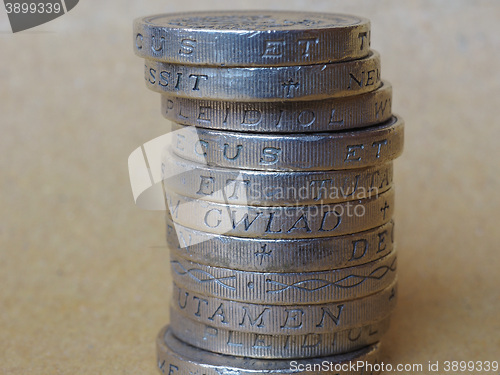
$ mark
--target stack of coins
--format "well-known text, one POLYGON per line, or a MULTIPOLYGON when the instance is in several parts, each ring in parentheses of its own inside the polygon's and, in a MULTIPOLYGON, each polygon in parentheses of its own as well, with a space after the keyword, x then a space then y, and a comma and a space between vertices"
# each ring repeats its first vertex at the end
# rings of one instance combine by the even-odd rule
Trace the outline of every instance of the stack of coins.
POLYGON ((396 299, 396 258, 392 218, 394 210, 393 161, 403 149, 403 120, 391 112, 392 89, 389 83, 380 79, 380 54, 370 49, 370 22, 366 19, 352 15, 294 12, 239 11, 165 14, 136 19, 134 26, 134 52, 145 59, 145 81, 149 88, 162 94, 162 115, 172 121, 173 141, 163 155, 163 169, 170 176, 164 183, 167 206, 167 238, 171 251, 171 271, 174 287, 170 324, 161 331, 157 340, 158 365, 161 372, 191 374, 329 372, 340 374, 371 374, 379 360, 379 341, 387 330, 396 299))

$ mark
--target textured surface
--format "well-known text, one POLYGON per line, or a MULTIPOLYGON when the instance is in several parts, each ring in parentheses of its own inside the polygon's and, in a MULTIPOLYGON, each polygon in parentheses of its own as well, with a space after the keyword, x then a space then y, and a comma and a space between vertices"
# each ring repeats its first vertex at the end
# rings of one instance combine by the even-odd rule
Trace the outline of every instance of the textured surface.
MULTIPOLYGON (((144 88, 142 63, 132 51, 132 18, 153 13, 198 9, 198 0, 140 2, 115 0, 103 2, 82 1, 67 15, 34 30, 11 35, 4 9, 0 10, 1 112, 0 205, 0 374, 155 374, 155 336, 168 319, 168 256, 164 246, 164 215, 142 211, 134 207, 128 179, 127 157, 134 148, 166 131, 158 95, 144 88)), ((207 2, 206 9, 264 8, 346 12, 368 17, 372 23, 372 45, 382 56, 382 76, 394 85, 394 110, 407 121, 405 154, 396 161, 395 177, 397 185, 396 235, 399 249, 400 298, 390 330, 383 343, 386 361, 425 363, 430 360, 499 360, 500 262, 498 220, 500 197, 498 101, 494 96, 500 88, 498 19, 500 15, 500 2, 490 1, 303 1, 224 1, 207 2)))

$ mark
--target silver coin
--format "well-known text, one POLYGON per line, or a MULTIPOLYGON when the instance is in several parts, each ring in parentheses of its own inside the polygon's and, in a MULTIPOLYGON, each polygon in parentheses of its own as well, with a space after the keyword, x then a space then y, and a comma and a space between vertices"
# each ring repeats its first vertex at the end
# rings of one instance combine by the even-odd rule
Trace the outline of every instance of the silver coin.
POLYGON ((370 23, 367 19, 351 15, 304 12, 278 11, 207 11, 183 13, 162 14, 139 18, 134 21, 134 49, 136 54, 142 57, 173 63, 188 65, 252 66, 300 65, 324 63, 362 58, 368 54, 370 45, 370 23))
POLYGON ((217 167, 205 165, 180 158, 170 151, 166 153, 163 159, 162 167, 165 189, 192 198, 204 199, 212 202, 252 206, 286 206, 291 205, 326 204, 366 198, 380 194, 391 188, 393 181, 393 163, 390 162, 366 168, 330 171, 292 172, 259 171, 217 167))
POLYGON ((265 305, 234 301, 211 297, 190 291, 175 284, 171 309, 175 310, 178 315, 212 327, 241 332, 276 335, 319 333, 331 333, 355 327, 363 326, 389 316, 396 305, 397 296, 397 282, 395 281, 383 290, 362 298, 333 303, 302 305, 265 305))
POLYGON ((242 238, 230 236, 216 235, 187 228, 173 222, 167 218, 167 240, 171 252, 180 257, 196 263, 237 270, 263 272, 298 272, 325 271, 331 269, 350 267, 376 260, 390 253, 394 246, 394 225, 393 221, 370 230, 342 236, 304 239, 282 239, 242 238))
POLYGON ((341 354, 357 350, 376 343, 381 339, 388 329, 390 324, 390 318, 385 318, 378 322, 371 323, 367 325, 336 332, 324 333, 317 333, 313 332, 302 335, 271 335, 227 330, 199 323, 183 317, 172 311, 170 318, 171 329, 174 336, 187 343, 198 348, 221 354, 267 359, 296 358, 308 358, 341 354))
POLYGON ((393 283, 396 278, 396 253, 394 249, 390 254, 380 259, 365 264, 347 268, 325 271, 294 273, 272 273, 241 271, 204 265, 188 261, 171 254, 171 273, 173 281, 180 287, 203 295, 242 302, 258 304, 295 305, 315 303, 327 303, 360 298, 384 289, 393 283))
POLYGON ((363 59, 339 63, 261 68, 228 68, 189 66, 160 62, 152 60, 145 60, 144 76, 147 87, 154 91, 180 97, 235 101, 257 101, 314 100, 356 95, 376 90, 381 85, 380 72, 380 55, 373 50, 367 57, 363 59))
POLYGON ((380 344, 377 343, 355 351, 334 356, 292 360, 279 359, 273 360, 255 359, 218 354, 196 348, 181 341, 174 336, 169 326, 162 329, 157 337, 156 343, 157 351, 157 367, 162 374, 175 375, 191 375, 195 374, 216 375, 254 375, 258 373, 268 375, 282 375, 292 374, 317 375, 319 371, 330 372, 340 375, 375 375, 379 374, 367 369, 367 365, 375 365, 380 364, 380 344))
POLYGON ((238 102, 185 98, 164 94, 161 99, 162 113, 164 117, 177 123, 205 128, 235 131, 271 133, 292 133, 338 131, 361 128, 389 120, 391 116, 392 88, 389 82, 383 81, 381 86, 374 91, 360 95, 329 99, 299 102, 295 101, 267 102, 238 102))
POLYGON ((166 191, 166 201, 169 208, 168 214, 174 222, 190 228, 215 234, 220 234, 239 237, 253 237, 273 239, 327 237, 355 233, 371 229, 387 223, 392 217, 394 209, 394 188, 371 198, 331 204, 275 207, 251 206, 221 204, 199 199, 188 198, 172 192, 166 191))
POLYGON ((331 133, 297 134, 252 134, 240 132, 228 132, 173 124, 174 136, 174 144, 171 150, 178 156, 185 159, 206 165, 241 169, 264 170, 307 171, 351 169, 383 164, 393 160, 402 153, 404 142, 404 121, 399 117, 393 116, 390 120, 382 124, 361 130, 331 133))

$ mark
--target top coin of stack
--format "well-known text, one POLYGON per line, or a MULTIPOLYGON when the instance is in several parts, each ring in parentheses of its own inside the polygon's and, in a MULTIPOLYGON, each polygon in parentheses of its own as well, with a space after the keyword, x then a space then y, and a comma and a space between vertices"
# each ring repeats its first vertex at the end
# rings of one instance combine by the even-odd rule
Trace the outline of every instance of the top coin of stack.
MULTIPOLYGON (((160 333, 157 346, 160 370, 166 372, 170 365, 187 372, 220 373, 228 370, 226 363, 240 372, 294 372, 278 358, 312 358, 340 364, 351 361, 378 363, 378 342, 387 329, 396 294, 396 254, 393 233, 394 190, 392 186, 392 161, 403 152, 404 121, 391 113, 392 86, 381 79, 380 54, 370 49, 370 20, 352 15, 279 11, 229 11, 162 14, 137 19, 134 23, 134 51, 146 60, 144 75, 147 87, 161 94, 162 116, 174 122, 174 141, 163 157, 163 166, 175 175, 164 183, 170 212, 167 216, 167 236, 171 249, 171 269, 175 290, 171 306, 171 326, 160 333), (261 359, 249 362, 237 356, 261 359), (185 342, 194 348, 181 350, 185 342)), ((355 371, 336 370, 340 374, 370 373, 362 368, 355 371)))
POLYGON ((173 64, 228 67, 309 65, 354 60, 366 57, 370 52, 370 21, 364 18, 348 15, 281 11, 219 11, 215 12, 197 12, 153 15, 135 20, 134 25, 135 53, 144 58, 173 64))

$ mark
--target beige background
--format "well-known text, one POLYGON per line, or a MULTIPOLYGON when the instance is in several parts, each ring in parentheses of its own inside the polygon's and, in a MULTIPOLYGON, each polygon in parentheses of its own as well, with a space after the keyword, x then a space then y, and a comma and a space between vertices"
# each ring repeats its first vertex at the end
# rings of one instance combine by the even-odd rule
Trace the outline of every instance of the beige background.
POLYGON ((348 12, 371 18, 373 47, 382 54, 382 75, 394 85, 394 110, 406 119, 406 150, 396 164, 397 194, 397 238, 400 254, 400 299, 391 330, 384 341, 385 360, 394 363, 425 363, 438 360, 500 360, 500 219, 500 146, 499 99, 500 85, 500 1, 389 1, 310 1, 237 0, 227 1, 82 1, 73 11, 49 24, 15 35, 11 34, 4 9, 0 9, 0 62, 1 170, 0 267, 0 374, 156 374, 154 337, 167 320, 168 272, 162 213, 141 211, 134 206, 128 180, 127 159, 130 152, 141 144, 165 132, 165 122, 161 119, 159 96, 144 88, 142 63, 132 52, 132 19, 145 14, 201 9, 262 8, 348 12))

